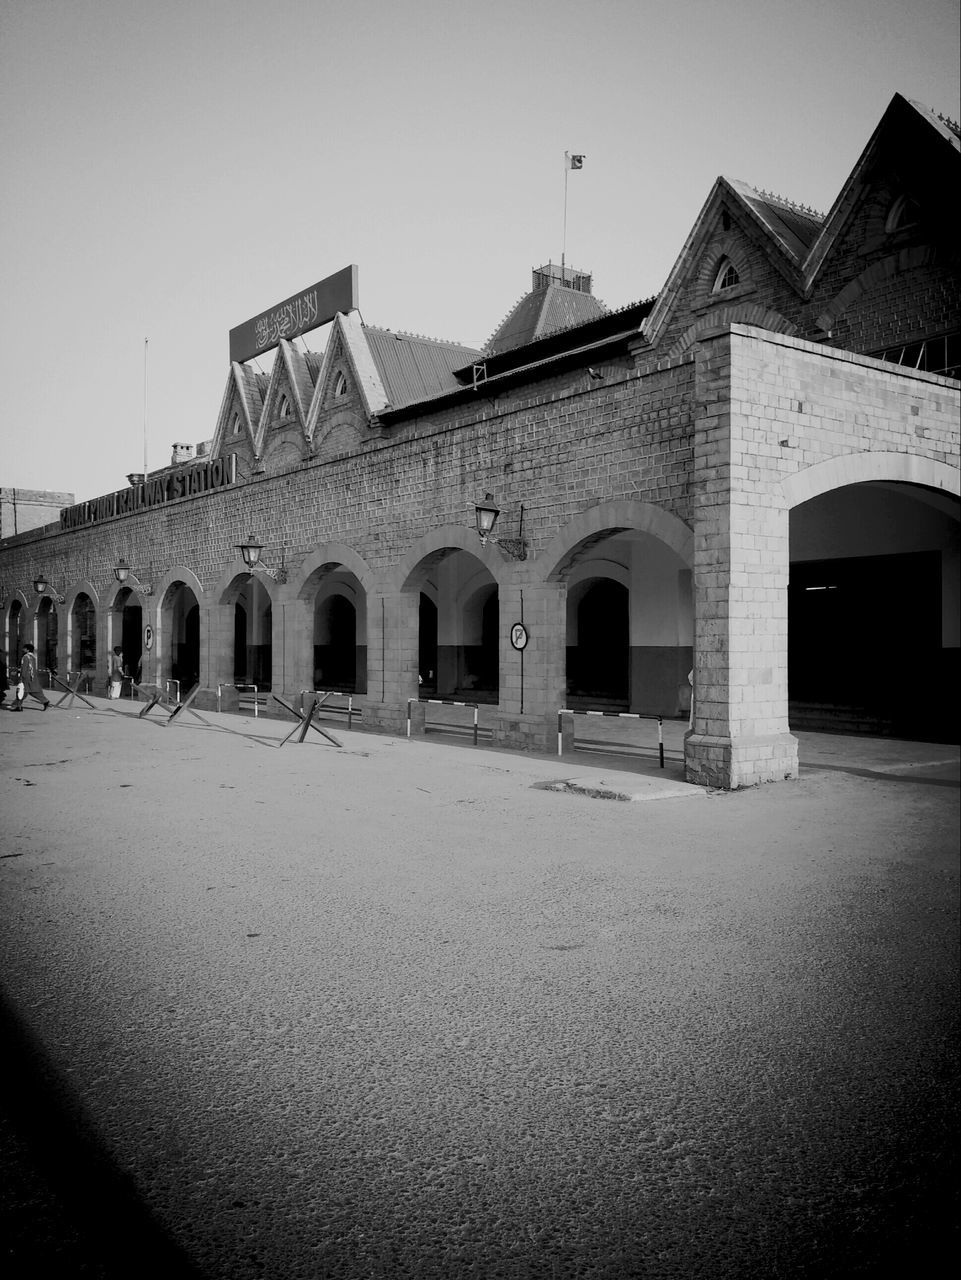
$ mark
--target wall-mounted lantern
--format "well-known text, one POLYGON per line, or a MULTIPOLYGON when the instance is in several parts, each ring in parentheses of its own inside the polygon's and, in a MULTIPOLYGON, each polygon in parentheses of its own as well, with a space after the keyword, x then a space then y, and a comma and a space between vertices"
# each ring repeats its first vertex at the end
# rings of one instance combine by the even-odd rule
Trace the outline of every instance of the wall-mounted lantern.
POLYGON ((281 584, 286 584, 288 577, 287 569, 284 564, 277 568, 271 568, 261 563, 261 556, 264 549, 264 544, 259 543, 251 533, 246 541, 235 545, 241 553, 245 566, 252 572, 262 573, 281 584))
POLYGON ((493 495, 486 491, 483 501, 475 504, 475 522, 481 545, 485 547, 491 542, 506 554, 515 559, 524 560, 527 555, 527 545, 522 536, 524 509, 521 504, 519 516, 518 538, 497 538, 492 534, 500 513, 500 508, 496 505, 493 495))
POLYGON ((33 584, 35 592, 40 596, 49 596, 59 604, 65 603, 65 596, 51 587, 48 579, 44 573, 40 571, 34 580, 33 584))
MULTIPOLYGON (((116 581, 122 585, 127 584, 128 578, 131 571, 131 565, 121 556, 113 570, 116 581)), ((148 584, 138 583, 134 584, 130 584, 131 589, 143 596, 150 596, 152 593, 152 586, 148 584)))

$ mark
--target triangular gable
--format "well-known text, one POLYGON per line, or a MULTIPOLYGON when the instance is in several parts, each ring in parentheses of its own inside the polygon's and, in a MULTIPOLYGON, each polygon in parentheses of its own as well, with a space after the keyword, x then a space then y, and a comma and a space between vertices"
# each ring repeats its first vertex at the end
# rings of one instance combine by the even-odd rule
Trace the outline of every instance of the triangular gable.
POLYGON ((703 268, 705 255, 714 247, 713 258, 719 261, 731 251, 729 246, 736 245, 739 236, 745 236, 758 247, 792 292, 800 292, 801 242, 800 229, 795 223, 793 236, 787 232, 786 220, 778 217, 778 206, 800 212, 801 208, 775 197, 767 197, 741 181, 719 177, 715 182, 650 313, 640 327, 644 337, 653 345, 662 337, 682 299, 682 293, 703 268), (726 210, 731 223, 731 229, 718 239, 718 227, 726 210))
POLYGON ((276 421, 281 398, 287 399, 294 422, 285 424, 289 428, 293 428, 300 440, 305 441, 307 414, 313 391, 305 358, 303 354, 287 340, 280 339, 273 365, 257 431, 257 444, 259 452, 263 455, 268 443, 271 427, 276 421))
POLYGON ((257 457, 257 431, 263 407, 263 395, 254 369, 236 362, 232 362, 223 397, 210 450, 213 458, 236 450, 241 443, 248 449, 252 459, 257 457), (233 430, 235 418, 240 432, 233 430))
POLYGON ((923 181, 926 174, 936 173, 942 163, 953 158, 956 164, 961 147, 957 128, 921 104, 895 94, 835 201, 825 220, 821 231, 811 248, 804 266, 803 287, 809 293, 826 260, 870 185, 871 176, 886 148, 898 157, 899 165, 923 181))
POLYGON ((307 415, 306 434, 309 441, 314 439, 319 418, 331 405, 333 386, 338 372, 344 370, 359 396, 364 416, 368 419, 389 406, 389 399, 366 339, 364 328, 357 312, 337 313, 334 319, 318 375, 311 404, 307 415))

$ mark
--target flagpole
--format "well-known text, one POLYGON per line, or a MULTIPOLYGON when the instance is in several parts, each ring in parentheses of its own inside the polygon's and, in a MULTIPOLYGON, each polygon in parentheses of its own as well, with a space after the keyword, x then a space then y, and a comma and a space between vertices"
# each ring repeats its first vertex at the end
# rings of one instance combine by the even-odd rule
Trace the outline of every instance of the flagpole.
POLYGON ((564 189, 563 222, 563 233, 561 263, 562 271, 562 285, 565 280, 566 234, 567 228, 567 210, 569 163, 569 153, 565 150, 564 157, 564 170, 565 174, 564 189))
POLYGON ((148 363, 148 351, 149 339, 145 336, 144 347, 144 392, 143 415, 143 463, 144 483, 146 483, 147 477, 147 385, 148 363))

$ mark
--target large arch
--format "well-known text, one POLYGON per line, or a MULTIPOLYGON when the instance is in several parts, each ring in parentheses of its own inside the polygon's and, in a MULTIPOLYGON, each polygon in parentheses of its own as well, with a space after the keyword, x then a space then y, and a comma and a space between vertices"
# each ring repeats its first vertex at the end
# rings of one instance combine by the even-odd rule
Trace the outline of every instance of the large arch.
POLYGON ((546 580, 563 586, 565 597, 565 686, 568 700, 575 708, 621 710, 675 716, 690 709, 688 676, 693 660, 693 615, 692 592, 693 533, 683 521, 662 507, 641 501, 618 500, 594 506, 576 516, 549 545, 543 556, 546 580))
POLYGON ((790 573, 788 587, 788 688, 790 727, 928 739, 957 733, 942 691, 953 688, 959 673, 959 472, 937 461, 910 455, 881 452, 835 458, 800 472, 783 483, 784 497, 790 511, 790 573))
POLYGON ((677 554, 689 568, 693 566, 694 548, 694 533, 685 522, 665 508, 647 502, 623 499, 598 504, 582 512, 567 524, 545 549, 540 558, 544 565, 543 578, 549 581, 557 581, 564 577, 574 560, 586 550, 614 533, 632 531, 650 534, 677 554))
POLYGON ((302 595, 305 583, 322 567, 332 564, 340 565, 354 576, 369 595, 376 587, 375 575, 365 560, 351 548, 342 543, 320 543, 307 555, 301 561, 296 570, 291 572, 289 579, 290 587, 295 594, 302 595))
POLYGON ((783 480, 781 486, 786 508, 790 509, 831 490, 848 485, 871 481, 891 481, 908 483, 957 495, 961 494, 961 470, 933 459, 913 454, 878 451, 842 455, 801 470, 783 480))
POLYGON ((395 591, 409 591, 412 577, 421 574, 423 564, 428 560, 441 558, 450 551, 458 550, 466 552, 482 563, 499 585, 512 573, 516 563, 492 542, 482 546, 475 530, 466 526, 445 525, 424 535, 415 542, 390 574, 390 584, 395 591))
POLYGON ((420 538, 393 574, 399 597, 407 597, 412 627, 416 635, 416 661, 420 696, 497 703, 500 689, 499 617, 501 580, 512 571, 502 552, 481 544, 475 532, 457 527, 447 527, 420 538))
POLYGON ((191 570, 176 565, 165 573, 157 591, 155 609, 156 624, 155 647, 153 656, 154 676, 156 683, 162 686, 168 681, 176 681, 181 696, 186 694, 200 679, 202 654, 200 614, 205 605, 205 594, 197 576, 191 570))

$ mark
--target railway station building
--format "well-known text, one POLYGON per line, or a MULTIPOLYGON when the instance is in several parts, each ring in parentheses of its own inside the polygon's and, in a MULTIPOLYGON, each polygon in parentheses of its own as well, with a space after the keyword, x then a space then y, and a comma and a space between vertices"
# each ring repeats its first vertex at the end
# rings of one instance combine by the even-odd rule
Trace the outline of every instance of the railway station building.
POLYGON ((689 718, 684 757, 688 780, 727 789, 797 776, 797 728, 828 728, 950 741, 957 732, 961 275, 957 235, 959 126, 896 94, 827 215, 723 176, 714 185, 658 295, 611 311, 594 296, 590 273, 546 263, 482 350, 366 325, 355 308, 356 270, 350 267, 236 330, 222 404, 204 445, 174 445, 169 466, 0 541, 3 643, 12 662, 28 639, 50 670, 81 672, 102 689, 114 644, 146 685, 200 687, 198 707, 244 682, 295 699, 305 690, 351 692, 367 726, 403 733, 411 700, 458 699, 487 704, 495 742, 518 749, 553 750, 561 708, 689 718), (329 320, 324 351, 307 351, 301 335, 329 320))

